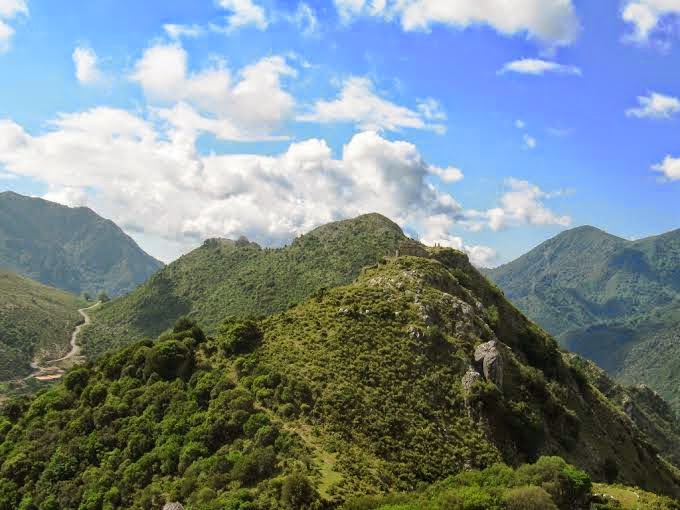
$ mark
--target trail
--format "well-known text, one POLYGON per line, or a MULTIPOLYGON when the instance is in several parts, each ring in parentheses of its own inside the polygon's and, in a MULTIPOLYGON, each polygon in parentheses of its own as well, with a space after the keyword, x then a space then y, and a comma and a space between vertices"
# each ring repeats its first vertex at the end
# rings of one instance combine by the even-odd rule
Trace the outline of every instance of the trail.
POLYGON ((83 318, 83 322, 76 326, 71 336, 70 342, 71 350, 64 356, 54 360, 44 361, 41 366, 34 361, 31 365, 34 371, 28 376, 24 380, 32 378, 41 381, 55 380, 61 378, 64 372, 64 367, 56 364, 64 364, 68 361, 73 359, 79 357, 82 349, 78 344, 78 337, 83 328, 87 326, 91 323, 91 318, 87 312, 101 305, 101 301, 91 306, 77 310, 83 318))

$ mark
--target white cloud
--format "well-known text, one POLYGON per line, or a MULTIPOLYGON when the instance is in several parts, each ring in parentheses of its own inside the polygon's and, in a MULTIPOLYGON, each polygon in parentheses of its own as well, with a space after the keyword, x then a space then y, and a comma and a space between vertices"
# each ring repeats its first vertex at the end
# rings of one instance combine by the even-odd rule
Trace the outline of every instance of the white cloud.
POLYGON ((259 140, 272 138, 272 134, 292 113, 295 103, 293 97, 282 88, 281 78, 296 74, 283 57, 268 57, 243 68, 235 78, 223 62, 219 61, 212 66, 196 73, 188 72, 188 54, 179 44, 166 45, 160 44, 147 49, 137 63, 131 79, 140 84, 150 101, 171 107, 158 109, 159 115, 175 125, 177 136, 190 136, 184 131, 208 131, 225 140, 259 140), (174 122, 181 116, 189 122, 174 122))
POLYGON ((662 173, 665 179, 672 181, 680 180, 680 158, 675 158, 671 156, 667 156, 662 163, 653 166, 651 170, 662 173))
POLYGON ((83 207, 88 205, 89 201, 89 197, 84 189, 76 187, 58 187, 50 189, 47 193, 42 196, 43 199, 72 207, 83 207))
POLYGON ((303 35, 308 36, 316 34, 319 29, 319 21, 313 9, 307 4, 302 2, 298 4, 296 12, 291 16, 289 16, 289 21, 296 25, 303 35))
POLYGON ((550 45, 567 45, 574 41, 580 29, 580 24, 571 0, 514 0, 510 2, 506 0, 458 0, 454 1, 432 0, 334 0, 341 17, 347 22, 358 16, 374 16, 389 20, 398 18, 404 30, 428 30, 432 24, 442 24, 461 29, 477 25, 488 25, 503 35, 515 35, 524 33, 531 37, 550 45))
POLYGON ((205 30, 201 26, 195 25, 169 24, 165 24, 163 27, 164 30, 169 37, 175 40, 179 40, 183 37, 190 38, 195 38, 200 36, 204 34, 205 30))
POLYGON ((251 25, 261 30, 265 30, 268 25, 268 21, 264 9, 260 6, 256 4, 251 0, 218 0, 218 5, 231 13, 227 18, 227 30, 232 30, 251 25))
POLYGON ((524 225, 556 225, 566 227, 571 224, 571 217, 564 215, 560 215, 549 209, 544 202, 549 199, 562 195, 562 192, 546 192, 530 182, 509 177, 505 182, 505 190, 500 198, 498 207, 484 211, 466 211, 464 221, 471 230, 476 231, 486 228, 496 231, 524 225))
POLYGON ((667 119, 680 112, 680 99, 673 97, 653 92, 646 96, 638 96, 639 107, 630 109, 626 111, 626 115, 630 117, 644 118, 667 119))
POLYGON ((530 150, 535 149, 537 145, 537 141, 535 138, 528 134, 524 134, 523 140, 524 140, 525 147, 530 150))
POLYGON ((632 25, 633 31, 628 37, 635 42, 646 42, 654 31, 660 24, 665 16, 676 15, 680 14, 680 0, 629 0, 626 4, 622 12, 622 19, 626 22, 632 25))
POLYGON ((521 130, 525 128, 526 126, 526 124, 523 120, 519 120, 519 119, 515 121, 515 126, 516 128, 521 130))
POLYGON ((9 25, 8 21, 12 20, 20 15, 28 16, 29 13, 28 6, 25 0, 0 0, 0 54, 9 51, 11 40, 16 32, 13 27, 9 25))
POLYGON ((539 59, 526 58, 507 63, 499 72, 499 74, 505 74, 509 72, 533 75, 543 75, 547 73, 552 73, 581 76, 582 72, 579 67, 565 65, 550 61, 539 59))
POLYGON ((283 153, 272 157, 249 154, 201 155, 196 150, 196 139, 177 137, 163 130, 162 125, 125 111, 109 108, 96 108, 85 112, 58 116, 47 133, 34 136, 12 121, 0 121, 0 167, 13 174, 32 178, 49 185, 49 198, 72 205, 85 204, 89 196, 103 215, 110 217, 129 232, 179 243, 188 248, 206 237, 243 235, 266 244, 279 244, 322 223, 373 211, 387 215, 402 224, 419 228, 431 215, 444 215, 455 219, 462 214, 461 205, 449 194, 439 191, 428 181, 433 172, 454 176, 453 169, 437 170, 425 161, 415 146, 409 143, 387 140, 374 132, 363 132, 353 137, 343 149, 341 157, 336 159, 325 141, 314 139, 292 144, 283 153))
POLYGON ((454 183, 463 180, 464 176, 462 171, 456 167, 452 167, 442 168, 435 166, 431 166, 429 172, 439 177, 443 182, 448 183, 454 183))
POLYGON ((318 101, 313 107, 311 112, 298 117, 298 121, 326 123, 343 122, 355 124, 359 129, 365 130, 388 131, 398 131, 405 128, 433 130, 438 133, 444 133, 446 128, 439 122, 447 117, 442 111, 438 103, 431 99, 419 102, 417 111, 395 104, 377 95, 370 79, 362 77, 351 77, 345 81, 337 99, 329 101, 318 101))
POLYGON ((98 66, 98 58, 96 54, 92 49, 85 47, 77 47, 74 51, 72 56, 76 72, 76 77, 80 83, 87 85, 95 85, 103 81, 103 75, 98 66))
POLYGON ((456 223, 454 219, 450 216, 445 214, 434 214, 426 218, 420 223, 424 233, 421 237, 421 241, 427 245, 449 247, 466 252, 475 266, 482 267, 491 267, 497 258, 497 252, 492 248, 486 246, 474 245, 466 245, 462 237, 456 235, 451 233, 456 223))

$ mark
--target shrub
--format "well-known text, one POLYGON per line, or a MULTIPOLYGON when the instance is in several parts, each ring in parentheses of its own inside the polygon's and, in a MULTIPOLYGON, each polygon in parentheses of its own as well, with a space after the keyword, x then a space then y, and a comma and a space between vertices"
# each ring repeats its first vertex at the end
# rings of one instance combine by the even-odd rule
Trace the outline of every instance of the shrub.
POLYGON ((245 485, 251 485, 269 476, 274 472, 276 463, 276 457, 274 451, 270 446, 266 448, 256 449, 251 452, 240 457, 236 462, 232 470, 232 478, 241 482, 245 485))
POLYGON ((557 507, 549 494, 542 488, 534 486, 525 486, 512 489, 503 496, 503 501, 507 510, 557 510, 557 507))
POLYGON ((224 322, 220 328, 217 340, 224 353, 228 355, 244 354, 250 352, 255 349, 262 339, 262 334, 257 323, 253 320, 249 319, 242 320, 234 319, 229 319, 224 322))
POLYGON ((281 499, 285 507, 294 510, 307 509, 316 498, 315 490, 307 477, 299 473, 295 473, 287 477, 282 484, 281 493, 281 499))
POLYGON ((147 356, 144 372, 146 377, 148 377, 155 373, 165 380, 170 380, 179 377, 187 377, 191 372, 193 368, 193 353, 190 352, 186 345, 181 342, 174 340, 168 340, 159 342, 152 347, 147 356))
POLYGON ((89 371, 85 368, 78 368, 70 371, 64 378, 64 384, 69 391, 76 394, 80 394, 87 384, 89 377, 89 371))

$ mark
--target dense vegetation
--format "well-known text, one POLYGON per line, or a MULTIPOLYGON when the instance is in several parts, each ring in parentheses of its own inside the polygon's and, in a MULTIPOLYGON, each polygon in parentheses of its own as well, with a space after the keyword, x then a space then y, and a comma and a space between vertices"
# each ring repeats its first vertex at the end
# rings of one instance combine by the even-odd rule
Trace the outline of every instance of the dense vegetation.
POLYGON ((318 290, 348 283, 358 275, 362 267, 376 263, 383 255, 393 255, 400 244, 407 240, 398 225, 380 215, 372 214, 351 220, 328 224, 298 238, 289 246, 279 249, 265 249, 244 239, 236 241, 214 239, 169 265, 130 295, 109 303, 94 315, 94 324, 84 332, 83 341, 87 353, 93 355, 134 340, 153 338, 171 326, 180 316, 189 315, 211 334, 225 315, 243 316, 269 314, 287 309, 290 305, 304 300, 318 290))
POLYGON ((0 196, 0 268, 24 275, 42 283, 77 294, 87 291, 94 295, 103 290, 113 295, 118 295, 131 291, 163 265, 141 250, 134 241, 112 222, 102 218, 88 208, 70 208, 36 198, 22 196, 12 192, 2 192, 0 196))
POLYGON ((680 230, 637 241, 627 241, 591 227, 582 227, 561 234, 509 264, 487 273, 505 291, 508 297, 533 320, 557 337, 563 346, 594 361, 618 379, 628 384, 646 383, 667 399, 678 412, 680 408, 680 388, 674 381, 680 367, 680 338, 677 325, 680 321, 680 230))
POLYGON ((47 509, 161 508, 166 501, 180 501, 189 509, 318 508, 346 503, 347 508, 573 508, 594 503, 588 471, 596 480, 625 483, 676 496, 680 493, 676 472, 629 417, 590 383, 582 367, 560 352, 555 341, 527 320, 455 250, 433 249, 424 257, 387 258, 364 270, 353 284, 316 291, 312 297, 282 313, 261 319, 229 317, 209 337, 192 321, 184 318, 155 342, 140 341, 69 372, 61 384, 31 399, 16 399, 5 405, 0 423, 0 508, 47 509), (360 496, 401 492, 411 495, 356 499, 360 496), (512 470, 501 464, 538 463, 512 470))
POLYGON ((66 292, 48 287, 21 276, 0 270, 0 381, 11 379, 27 375, 31 369, 30 364, 34 359, 41 360, 58 358, 68 351, 69 339, 74 328, 81 318, 77 311, 82 304, 79 298, 66 292))

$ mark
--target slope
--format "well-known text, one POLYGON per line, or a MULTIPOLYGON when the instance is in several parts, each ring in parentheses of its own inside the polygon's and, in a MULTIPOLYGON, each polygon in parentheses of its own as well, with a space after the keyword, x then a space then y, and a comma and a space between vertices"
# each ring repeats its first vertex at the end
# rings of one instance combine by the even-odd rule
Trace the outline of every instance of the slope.
POLYGON ((680 322, 680 230, 636 241, 627 241, 590 227, 581 227, 563 233, 544 243, 515 261, 487 273, 504 291, 511 300, 530 317, 559 339, 564 346, 593 360, 614 376, 629 384, 646 383, 659 392, 673 404, 676 410, 680 409, 680 394, 672 381, 679 359, 674 340, 677 336, 677 326, 680 322))
MULTIPOLYGON (((677 475, 632 420, 596 388, 555 342, 522 315, 472 267, 464 254, 446 249, 423 250, 421 257, 386 258, 362 272, 353 284, 322 291, 282 313, 258 320, 227 318, 214 338, 207 338, 195 324, 184 319, 155 343, 146 340, 103 356, 96 362, 68 373, 60 385, 30 401, 16 400, 5 407, 0 429, 0 507, 19 502, 41 508, 161 508, 165 501, 182 501, 188 509, 247 508, 324 508, 361 495, 410 490, 467 471, 448 483, 448 488, 477 498, 475 481, 490 477, 506 487, 530 485, 552 494, 532 490, 533 505, 500 508, 554 508, 536 503, 553 501, 566 510, 588 503, 592 496, 588 476, 558 459, 541 459, 536 466, 519 468, 515 474, 500 465, 480 475, 470 469, 484 469, 503 461, 514 466, 548 455, 560 455, 599 480, 617 481, 676 496, 680 494, 677 475)), ((378 508, 365 503, 347 508, 378 508)), ((458 508, 444 503, 433 508, 458 508)), ((465 508, 493 508, 482 504, 465 508)))
POLYGON ((66 292, 45 286, 24 277, 0 270, 0 380, 12 379, 30 374, 32 361, 57 358, 68 351, 70 335, 80 319, 77 309, 82 305, 80 299, 66 292))
POLYGON ((306 298, 319 289, 348 283, 357 276, 362 267, 376 263, 381 256, 395 253, 400 245, 408 241, 398 225, 378 214, 369 214, 354 219, 324 225, 297 239, 290 245, 279 249, 265 249, 244 239, 235 241, 216 239, 206 241, 202 247, 182 257, 159 272, 130 295, 115 300, 93 314, 93 325, 84 331, 83 340, 86 352, 94 355, 132 340, 155 337, 184 315, 190 315, 210 332, 227 315, 261 315, 281 311, 306 298))
POLYGON ((162 264, 141 250, 134 241, 112 222, 102 218, 88 208, 70 208, 40 199, 24 196, 11 192, 2 192, 0 196, 0 267, 29 277, 44 284, 63 289, 73 293, 105 291, 111 295, 119 295, 132 290, 160 268, 162 264))

